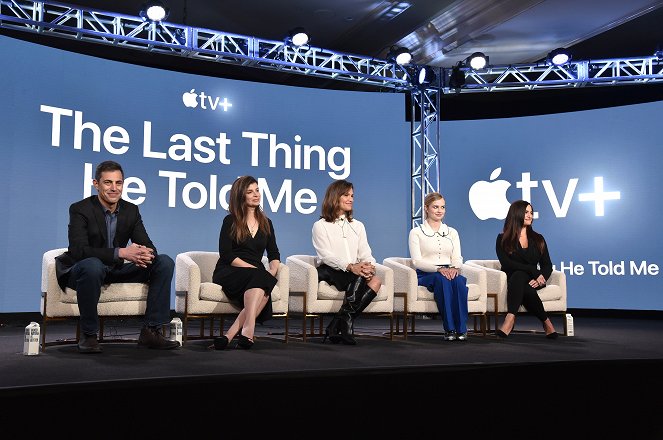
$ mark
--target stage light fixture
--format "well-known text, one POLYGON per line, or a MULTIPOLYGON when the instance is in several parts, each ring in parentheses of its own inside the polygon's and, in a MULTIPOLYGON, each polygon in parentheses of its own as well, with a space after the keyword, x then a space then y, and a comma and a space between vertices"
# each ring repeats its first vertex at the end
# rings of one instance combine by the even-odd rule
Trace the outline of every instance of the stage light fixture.
POLYGON ((298 27, 293 29, 289 33, 287 39, 286 37, 286 42, 291 45, 297 47, 306 46, 309 42, 309 36, 303 27, 298 27))
POLYGON ((464 86, 466 82, 465 73, 461 69, 460 63, 453 67, 449 76, 449 80, 448 84, 449 88, 459 90, 464 86))
POLYGON ((412 59, 412 55, 408 49, 402 47, 392 46, 390 50, 387 55, 387 61, 401 65, 409 64, 412 59))
POLYGON ((419 86, 423 86, 431 84, 436 78, 436 74, 434 69, 429 66, 420 66, 418 69, 417 78, 417 82, 419 86))
POLYGON ((547 57, 547 62, 552 65, 559 66, 563 65, 567 63, 571 60, 571 55, 566 49, 562 48, 557 48, 549 53, 547 57))
POLYGON ((175 39, 182 45, 186 45, 186 34, 185 30, 181 29, 177 29, 174 34, 175 39))
POLYGON ((465 60, 465 64, 471 67, 472 69, 477 70, 483 69, 488 63, 489 58, 481 52, 476 52, 471 55, 465 60))
POLYGON ((165 20, 169 14, 169 9, 162 2, 157 0, 152 0, 154 1, 149 1, 143 4, 143 6, 139 14, 142 19, 148 21, 155 22, 159 22, 165 20))

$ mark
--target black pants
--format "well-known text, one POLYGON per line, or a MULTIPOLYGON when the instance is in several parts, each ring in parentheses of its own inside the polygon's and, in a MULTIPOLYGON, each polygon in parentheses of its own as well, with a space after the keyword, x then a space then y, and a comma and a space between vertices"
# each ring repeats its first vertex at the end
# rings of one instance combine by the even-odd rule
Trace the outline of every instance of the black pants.
POLYGON ((521 305, 540 320, 545 321, 548 317, 541 300, 536 289, 529 285, 529 281, 532 279, 528 272, 521 271, 517 271, 512 273, 507 282, 507 311, 515 315, 521 305))

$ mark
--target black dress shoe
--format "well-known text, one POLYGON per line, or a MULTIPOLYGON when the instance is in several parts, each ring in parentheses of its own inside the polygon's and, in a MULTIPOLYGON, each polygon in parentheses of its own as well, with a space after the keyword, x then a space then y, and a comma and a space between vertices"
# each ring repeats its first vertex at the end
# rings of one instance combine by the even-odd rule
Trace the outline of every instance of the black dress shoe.
POLYGON ((214 338, 214 344, 213 346, 215 350, 223 350, 228 347, 229 342, 228 338, 224 335, 222 335, 222 336, 214 338))
POLYGON ((237 346, 244 349, 249 349, 254 345, 254 341, 251 339, 241 334, 236 335, 237 339, 238 339, 237 346))
POLYGON ((546 338, 551 339, 557 339, 558 337, 558 333, 555 331, 551 333, 545 335, 546 338))
POLYGON ((79 338, 78 347, 78 351, 81 353, 101 353, 102 351, 101 347, 98 342, 97 335, 95 334, 91 335, 81 334, 79 338))
POLYGON ((500 338, 507 338, 508 336, 508 334, 507 334, 500 329, 497 329, 496 331, 496 335, 500 338))
POLYGON ((158 327, 150 328, 152 327, 142 327, 138 342, 138 348, 161 349, 172 349, 180 347, 180 343, 177 341, 172 341, 165 338, 158 327))

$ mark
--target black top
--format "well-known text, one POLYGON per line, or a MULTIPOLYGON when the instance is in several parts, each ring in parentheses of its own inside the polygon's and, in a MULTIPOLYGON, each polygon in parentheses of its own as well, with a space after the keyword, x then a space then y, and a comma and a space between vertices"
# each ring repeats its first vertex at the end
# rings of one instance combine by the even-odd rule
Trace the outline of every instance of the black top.
POLYGON ((540 274, 547 280, 550 276, 553 270, 547 244, 544 238, 544 249, 542 254, 536 246, 531 244, 527 248, 523 249, 518 241, 516 249, 510 256, 502 247, 501 243, 503 232, 497 235, 496 246, 496 253, 501 265, 501 270, 505 272, 509 278, 515 271, 524 271, 530 274, 531 279, 536 279, 540 274))
POLYGON ((274 228, 270 219, 268 221, 271 232, 268 236, 259 229, 254 237, 250 237, 246 240, 240 243, 235 242, 231 235, 232 216, 229 213, 224 219, 222 225, 219 238, 219 250, 220 256, 219 265, 230 265, 235 258, 239 258, 248 263, 256 267, 262 267, 262 257, 266 250, 268 261, 276 260, 280 260, 280 254, 276 242, 274 228))

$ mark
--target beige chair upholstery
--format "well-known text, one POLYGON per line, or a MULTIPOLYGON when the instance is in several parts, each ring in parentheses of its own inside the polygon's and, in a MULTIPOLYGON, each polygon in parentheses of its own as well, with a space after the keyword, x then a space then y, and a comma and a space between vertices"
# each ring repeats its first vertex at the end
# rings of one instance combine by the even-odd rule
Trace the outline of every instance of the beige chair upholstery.
MULTIPOLYGON (((46 342, 46 329, 48 321, 77 318, 80 316, 77 302, 77 292, 69 287, 64 292, 60 287, 57 281, 55 267, 55 258, 65 252, 68 248, 60 248, 44 252, 42 260, 41 299, 41 313, 43 317, 43 325, 41 330, 42 350, 48 345, 63 343, 72 343, 76 341, 46 342)), ((115 283, 101 287, 101 294, 97 308, 100 319, 100 327, 99 342, 110 340, 104 337, 104 318, 112 318, 134 316, 143 316, 145 312, 148 288, 147 283, 115 283)), ((131 339, 113 340, 118 342, 135 341, 131 339)), ((79 329, 77 329, 76 340, 79 336, 79 329)))
MULTIPOLYGON (((212 278, 215 267, 219 257, 219 252, 203 251, 189 251, 177 255, 175 272, 176 284, 176 312, 183 316, 183 343, 188 339, 202 339, 214 337, 214 318, 220 318, 220 331, 223 332, 225 317, 237 315, 241 310, 229 301, 220 285, 213 283, 212 278), (187 333, 189 319, 201 319, 199 336, 189 337, 187 333), (210 319, 209 335, 205 336, 205 319, 210 319)), ((271 293, 273 318, 285 318, 285 329, 283 342, 287 342, 288 328, 289 269, 286 265, 281 264, 277 273, 277 283, 271 293)), ((268 261, 265 255, 261 262, 268 268, 268 261)))
MULTIPOLYGON (((403 317, 403 336, 407 338, 408 331, 416 334, 415 323, 415 314, 439 314, 438 308, 433 295, 427 288, 418 285, 417 275, 411 258, 397 257, 389 257, 384 259, 383 264, 394 271, 394 312, 397 317, 396 330, 399 331, 398 315, 403 317), (408 321, 411 317, 410 327, 408 330, 408 321)), ((486 276, 483 270, 463 263, 459 272, 467 279, 468 295, 468 315, 474 317, 474 333, 479 331, 486 336, 487 287, 486 276), (480 325, 476 326, 478 318, 480 325)))
MULTIPOLYGON (((305 342, 307 336, 321 336, 323 332, 323 315, 328 314, 334 314, 341 308, 345 296, 344 292, 338 290, 324 281, 318 281, 318 277, 316 265, 316 257, 312 255, 293 255, 286 258, 286 263, 290 270, 290 287, 289 310, 302 315, 302 338, 305 342), (317 335, 314 331, 314 319, 319 317, 319 326, 317 335), (310 333, 307 330, 307 318, 311 319, 310 333)), ((390 327, 388 336, 391 340, 393 336, 394 278, 392 269, 376 262, 376 274, 382 281, 382 285, 376 297, 366 308, 362 314, 368 314, 385 316, 389 319, 390 327)))
MULTIPOLYGON (((498 329, 498 317, 507 313, 507 278, 506 273, 501 270, 501 265, 498 259, 490 260, 482 260, 474 259, 472 260, 467 260, 466 264, 472 265, 480 268, 486 272, 487 288, 489 297, 488 304, 488 314, 494 316, 495 320, 495 329, 498 329)), ((555 269, 547 281, 546 287, 537 291, 541 299, 545 310, 550 314, 565 314, 567 310, 567 296, 566 277, 564 273, 555 269)), ((566 319, 564 319, 564 334, 567 335, 566 319)), ((527 310, 521 306, 519 311, 523 312, 527 310)))

